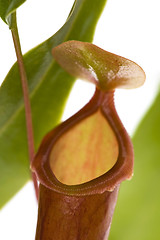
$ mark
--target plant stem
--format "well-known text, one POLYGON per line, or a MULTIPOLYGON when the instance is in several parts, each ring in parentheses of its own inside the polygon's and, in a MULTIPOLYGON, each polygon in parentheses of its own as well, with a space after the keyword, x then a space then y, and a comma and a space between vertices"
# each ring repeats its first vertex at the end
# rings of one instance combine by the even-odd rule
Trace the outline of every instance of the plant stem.
MULTIPOLYGON (((32 163, 35 154, 34 143, 33 129, 32 122, 31 107, 29 97, 29 93, 27 81, 27 77, 24 65, 23 56, 22 54, 20 42, 18 30, 16 16, 16 10, 15 12, 11 14, 11 23, 10 27, 14 44, 16 54, 17 58, 17 61, 19 69, 22 88, 23 93, 25 110, 26 126, 27 131, 28 147, 30 163, 32 163)), ((33 172, 31 173, 37 199, 38 199, 38 185, 36 177, 36 176, 33 172)))

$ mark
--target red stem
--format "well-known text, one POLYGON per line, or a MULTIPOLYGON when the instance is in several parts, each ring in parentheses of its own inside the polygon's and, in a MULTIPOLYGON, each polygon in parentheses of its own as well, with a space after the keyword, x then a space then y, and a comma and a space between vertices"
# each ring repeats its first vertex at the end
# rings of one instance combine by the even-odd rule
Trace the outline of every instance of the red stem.
MULTIPOLYGON (((23 93, 25 110, 26 126, 27 133, 28 147, 30 163, 32 163, 35 154, 34 143, 33 128, 32 123, 31 104, 30 106, 29 93, 27 79, 27 77, 24 65, 23 57, 21 49, 20 41, 18 32, 16 16, 16 12, 13 12, 11 18, 11 31, 15 49, 16 54, 17 58, 17 61, 19 69, 22 88, 23 93)), ((34 186, 37 199, 38 199, 38 184, 36 176, 34 173, 31 173, 32 178, 34 186)))

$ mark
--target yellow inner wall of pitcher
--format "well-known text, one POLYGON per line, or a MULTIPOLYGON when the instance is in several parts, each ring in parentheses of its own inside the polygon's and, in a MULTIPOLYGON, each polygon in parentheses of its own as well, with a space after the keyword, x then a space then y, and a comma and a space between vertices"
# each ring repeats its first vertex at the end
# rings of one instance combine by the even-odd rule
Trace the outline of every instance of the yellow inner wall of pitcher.
POLYGON ((117 160, 119 153, 119 149, 117 140, 115 135, 107 120, 100 111, 100 110, 83 120, 78 123, 64 133, 58 140, 53 147, 52 151, 51 151, 49 160, 50 162, 50 166, 57 179, 61 182, 68 185, 72 185, 81 184, 87 182, 100 176, 110 170, 115 164, 117 160))

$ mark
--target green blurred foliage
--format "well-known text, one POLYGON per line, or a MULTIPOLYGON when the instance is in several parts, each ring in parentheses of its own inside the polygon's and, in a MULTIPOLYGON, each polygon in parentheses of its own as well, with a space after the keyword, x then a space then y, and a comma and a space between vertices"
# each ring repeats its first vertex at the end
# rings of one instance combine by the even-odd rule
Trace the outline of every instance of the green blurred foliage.
MULTIPOLYGON (((27 53, 24 57, 25 66, 27 73, 32 109, 34 130, 36 149, 37 149, 42 139, 42 137, 60 121, 64 108, 67 99, 75 79, 68 74, 58 66, 53 59, 51 52, 52 48, 65 41, 74 39, 88 42, 92 41, 95 28, 100 15, 107 0, 76 0, 71 12, 65 24, 55 35, 27 53)), ((17 64, 15 64, 9 72, 0 89, 0 173, 0 208, 4 205, 30 178, 27 144, 24 108, 21 86, 17 64)))
POLYGON ((10 14, 16 10, 19 6, 23 4, 26 0, 0 0, 0 16, 5 23, 9 24, 10 20, 9 21, 10 17, 10 14))
POLYGON ((159 92, 154 102, 145 116, 139 125, 133 137, 133 141, 135 156, 135 164, 134 175, 131 181, 124 182, 121 187, 116 208, 113 219, 109 240, 115 240, 119 239, 128 240, 158 240, 160 235, 160 230, 159 226, 160 218, 160 186, 159 188, 160 180, 160 92, 159 92))

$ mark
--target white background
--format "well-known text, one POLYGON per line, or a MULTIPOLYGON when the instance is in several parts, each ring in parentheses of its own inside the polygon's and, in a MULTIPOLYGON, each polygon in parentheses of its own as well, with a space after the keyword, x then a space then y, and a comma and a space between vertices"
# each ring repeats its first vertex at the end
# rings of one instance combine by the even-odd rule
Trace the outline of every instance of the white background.
MULTIPOLYGON (((118 112, 128 132, 132 135, 139 121, 152 101, 158 88, 160 80, 160 63, 159 59, 160 53, 160 13, 159 15, 160 5, 159 0, 109 0, 97 26, 94 41, 95 44, 106 50, 130 59, 138 63, 144 70, 147 77, 145 85, 139 89, 131 90, 117 90, 115 99, 118 112)), ((64 23, 72 6, 73 0, 27 0, 27 2, 20 7, 18 11, 18 22, 22 48, 23 53, 45 40, 58 30, 64 23)), ((36 226, 37 208, 32 184, 28 183, 3 209, 0 213, 0 239, 5 240, 34 240, 36 226)), ((7 26, 0 19, 0 82, 2 82, 11 66, 16 60, 10 33, 7 26)), ((94 90, 93 86, 78 80, 70 97, 63 119, 67 118, 76 111, 89 100, 94 90)))

